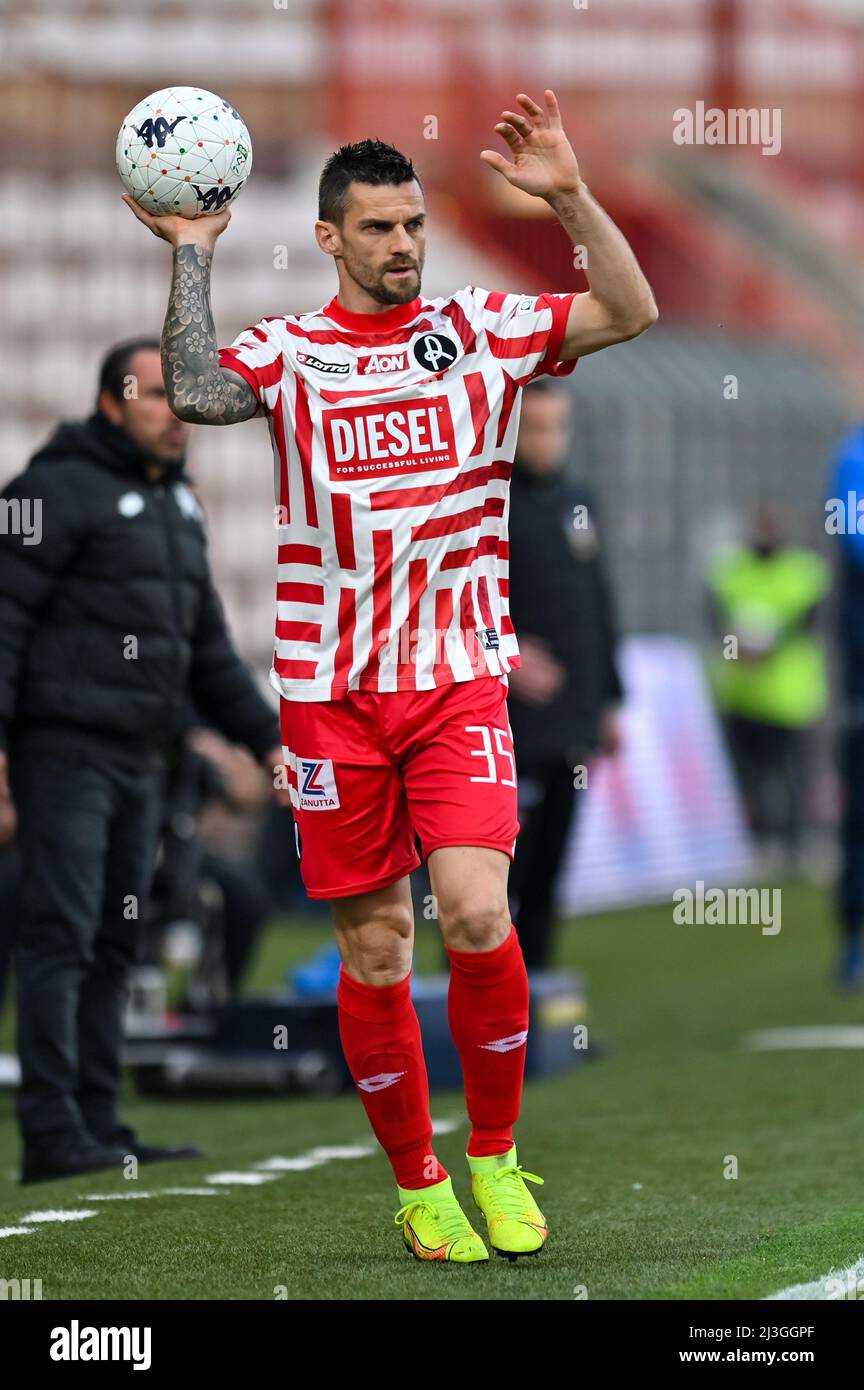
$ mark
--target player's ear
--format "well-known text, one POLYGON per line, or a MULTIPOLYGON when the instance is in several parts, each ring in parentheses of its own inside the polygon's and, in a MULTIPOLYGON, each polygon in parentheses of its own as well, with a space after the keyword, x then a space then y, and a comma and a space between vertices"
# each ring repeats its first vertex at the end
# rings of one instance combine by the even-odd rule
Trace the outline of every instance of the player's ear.
POLYGON ((315 224, 315 232, 317 241, 320 248, 324 253, 333 256, 341 253, 341 240, 338 227, 333 222, 318 220, 315 224))

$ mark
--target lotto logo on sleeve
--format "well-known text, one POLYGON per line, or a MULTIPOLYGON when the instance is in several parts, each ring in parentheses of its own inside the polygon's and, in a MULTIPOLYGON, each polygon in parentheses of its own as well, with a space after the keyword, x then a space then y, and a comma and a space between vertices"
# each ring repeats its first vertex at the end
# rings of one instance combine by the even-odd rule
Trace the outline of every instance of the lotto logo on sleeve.
POLYGON ((299 805, 302 810, 326 810, 339 808, 340 802, 336 786, 332 760, 311 759, 297 756, 297 774, 299 805))
POLYGON ((387 410, 377 405, 324 410, 322 419, 330 479, 340 480, 391 475, 457 467, 458 462, 453 423, 448 399, 444 396, 405 400, 387 410))

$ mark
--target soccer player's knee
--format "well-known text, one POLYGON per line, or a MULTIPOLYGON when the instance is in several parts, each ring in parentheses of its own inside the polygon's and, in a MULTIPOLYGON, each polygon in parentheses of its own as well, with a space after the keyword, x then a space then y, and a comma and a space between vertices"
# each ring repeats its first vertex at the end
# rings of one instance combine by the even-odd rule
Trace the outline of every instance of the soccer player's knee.
POLYGON ((457 950, 493 950, 508 938, 511 928, 511 920, 509 910, 506 905, 491 905, 487 902, 479 902, 467 897, 455 903, 447 910, 440 908, 444 936, 447 944, 457 950))
POLYGON ((410 967, 414 924, 412 911, 404 904, 388 904, 378 905, 360 921, 336 923, 344 928, 341 934, 343 955, 350 973, 363 982, 379 986, 395 983, 404 978, 410 967))

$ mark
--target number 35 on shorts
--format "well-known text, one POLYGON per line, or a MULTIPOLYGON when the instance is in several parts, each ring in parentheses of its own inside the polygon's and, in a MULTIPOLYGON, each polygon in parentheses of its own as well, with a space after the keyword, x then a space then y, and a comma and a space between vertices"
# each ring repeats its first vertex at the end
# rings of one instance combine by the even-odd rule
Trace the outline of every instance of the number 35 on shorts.
POLYGON ((480 746, 470 750, 471 756, 484 760, 486 771, 470 777, 470 781, 481 783, 498 783, 503 786, 516 787, 516 772, 512 746, 512 735, 509 729, 502 729, 495 726, 474 725, 464 727, 467 734, 479 735, 480 746), (505 746, 505 741, 509 741, 510 747, 505 746))

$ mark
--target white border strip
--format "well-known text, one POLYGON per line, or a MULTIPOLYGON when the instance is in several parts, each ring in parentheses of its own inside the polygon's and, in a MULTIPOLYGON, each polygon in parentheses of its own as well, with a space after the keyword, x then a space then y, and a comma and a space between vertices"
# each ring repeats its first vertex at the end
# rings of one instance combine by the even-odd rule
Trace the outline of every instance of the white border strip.
MULTIPOLYGON (((232 1186, 244 1187, 259 1186, 278 1179, 283 1173, 303 1171, 322 1166, 330 1162, 372 1157, 379 1151, 377 1144, 357 1143, 348 1145, 320 1145, 292 1158, 276 1156, 256 1163, 248 1170, 218 1172, 203 1180, 211 1186, 198 1188, 175 1187, 150 1191, 131 1191, 115 1193, 79 1195, 79 1200, 94 1201, 145 1200, 166 1196, 197 1196, 228 1195, 232 1186)), ((0 1237, 33 1234, 38 1225, 81 1220, 97 1216, 97 1211, 72 1208, 59 1208, 43 1211, 35 1211, 18 1219, 27 1225, 0 1227, 0 1237)), ((433 1134, 448 1133, 459 1129, 464 1121, 457 1118, 444 1118, 433 1122, 433 1134)))
POLYGON ((794 1285, 768 1296, 764 1301, 864 1301, 864 1254, 854 1264, 843 1270, 835 1270, 809 1283, 794 1285))
POLYGON ((841 1026, 794 1027, 760 1030, 744 1037, 744 1047, 750 1051, 832 1049, 864 1049, 864 1026, 841 1026))

